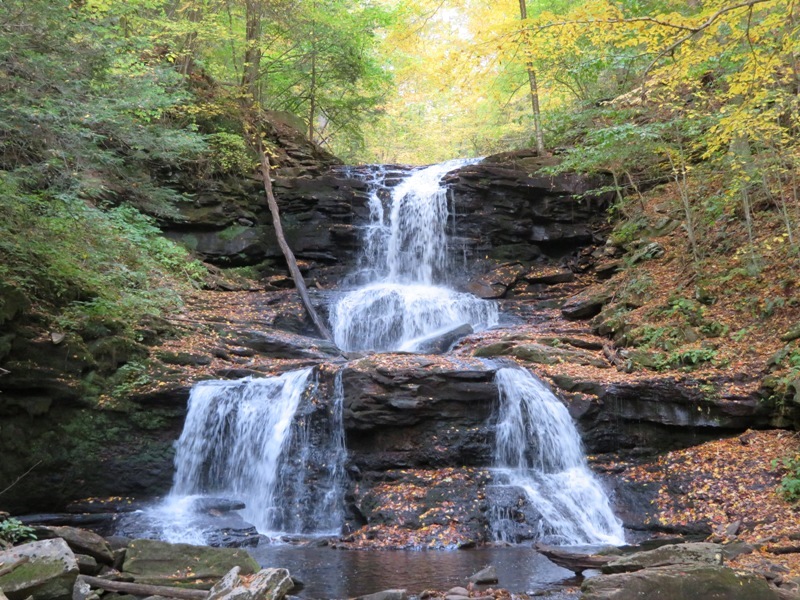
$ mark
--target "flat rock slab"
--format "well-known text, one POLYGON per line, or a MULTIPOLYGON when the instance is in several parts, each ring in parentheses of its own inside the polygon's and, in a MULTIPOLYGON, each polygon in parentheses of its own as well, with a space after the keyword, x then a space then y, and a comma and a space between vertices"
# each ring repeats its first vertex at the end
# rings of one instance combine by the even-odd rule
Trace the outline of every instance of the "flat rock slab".
POLYGON ((492 565, 489 565, 468 578, 470 582, 478 584, 487 584, 498 583, 498 577, 496 568, 492 565))
POLYGON ((240 574, 242 570, 238 567, 234 567, 210 590, 207 600, 282 600, 295 585, 288 570, 280 568, 262 569, 254 576, 245 581, 240 574))
POLYGON ((10 600, 23 600, 31 597, 35 600, 71 600, 73 586, 79 573, 78 564, 72 551, 63 539, 57 539, 38 541, 25 544, 0 552, 0 567, 9 567, 17 563, 22 563, 10 572, 0 577, 0 588, 10 600))
POLYGON ((723 547, 718 544, 699 542, 697 543, 675 544, 667 545, 651 550, 637 553, 619 558, 608 563, 601 567, 602 572, 608 574, 637 571, 645 568, 684 564, 698 564, 723 565, 723 547))
POLYGON ((139 539, 131 542, 128 546, 122 571, 133 576, 136 582, 157 585, 178 585, 202 589, 208 589, 237 565, 243 575, 253 574, 261 570, 258 564, 245 550, 228 548, 215 548, 185 544, 173 544, 155 540, 139 539))
POLYGON ((600 576, 586 580, 582 586, 583 600, 743 600, 778 600, 778 594, 764 579, 752 574, 740 574, 727 567, 704 565, 671 565, 640 570, 635 572, 600 576))
POLYGON ((359 597, 357 600, 406 600, 408 597, 407 590, 403 589, 390 589, 359 597))

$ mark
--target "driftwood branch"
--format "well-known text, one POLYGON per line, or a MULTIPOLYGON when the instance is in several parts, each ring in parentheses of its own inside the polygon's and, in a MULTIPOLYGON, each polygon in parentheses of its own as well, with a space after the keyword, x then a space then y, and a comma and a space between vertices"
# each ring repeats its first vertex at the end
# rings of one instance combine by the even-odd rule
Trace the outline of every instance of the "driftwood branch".
POLYGON ((271 179, 271 169, 268 157, 264 150, 260 133, 257 129, 254 133, 258 152, 260 156, 260 165, 264 188, 277 239, 298 292, 306 310, 321 336, 325 339, 332 342, 332 337, 325 324, 319 316, 312 304, 303 278, 296 261, 295 257, 284 236, 279 210, 273 191, 271 179))
POLYGON ((764 549, 766 552, 777 555, 791 554, 800 553, 800 544, 789 544, 785 545, 767 545, 764 549))
POLYGON ((578 574, 587 569, 599 569, 604 565, 618 557, 585 554, 566 551, 560 548, 538 543, 535 546, 535 550, 557 565, 578 574))
POLYGON ((120 592, 140 596, 161 596, 183 600, 204 600, 208 595, 208 591, 164 586, 132 583, 128 582, 112 581, 90 576, 82 575, 81 579, 94 588, 98 588, 114 592, 120 592))
POLYGON ((0 491, 0 495, 2 495, 8 491, 16 485, 25 477, 35 469, 42 461, 38 461, 26 471, 20 475, 10 484, 6 487, 0 491))

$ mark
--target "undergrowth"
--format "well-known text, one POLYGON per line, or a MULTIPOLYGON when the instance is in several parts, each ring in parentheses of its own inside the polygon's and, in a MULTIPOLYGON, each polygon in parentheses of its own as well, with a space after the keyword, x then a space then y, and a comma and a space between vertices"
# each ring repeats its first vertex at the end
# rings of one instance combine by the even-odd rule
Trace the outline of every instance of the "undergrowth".
POLYGON ((82 199, 62 195, 55 199, 44 193, 36 194, 22 191, 11 176, 0 180, 0 194, 5 198, 0 207, 0 277, 6 286, 21 292, 29 303, 29 309, 47 324, 65 332, 76 332, 86 337, 95 337, 106 332, 136 337, 136 329, 146 316, 156 316, 181 304, 180 293, 199 283, 205 275, 205 268, 183 249, 161 235, 153 220, 132 206, 124 204, 104 210, 82 199))

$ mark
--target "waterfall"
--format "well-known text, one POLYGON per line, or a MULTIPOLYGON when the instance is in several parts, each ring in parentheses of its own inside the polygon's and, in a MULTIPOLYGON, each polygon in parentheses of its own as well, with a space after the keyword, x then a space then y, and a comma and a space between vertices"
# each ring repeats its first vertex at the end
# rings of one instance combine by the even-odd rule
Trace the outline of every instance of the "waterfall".
POLYGON ((476 161, 454 160, 414 171, 391 189, 389 207, 383 206, 387 188, 380 179, 387 172, 379 170, 370 184, 370 222, 363 229, 363 250, 356 279, 365 280, 366 284, 340 296, 331 308, 332 333, 338 346, 347 351, 417 351, 424 340, 466 324, 477 330, 495 325, 499 319, 496 304, 444 287, 451 270, 448 255, 447 230, 449 213, 446 188, 440 182, 446 172, 476 161))
POLYGON ((342 378, 343 370, 336 372, 330 410, 320 415, 314 408, 314 402, 309 402, 305 411, 300 407, 280 462, 277 497, 282 499, 278 512, 279 518, 272 528, 290 532, 338 534, 344 519, 343 497, 346 485, 346 474, 344 468, 346 457, 343 418, 344 395, 342 378))
MULTIPOLYGON (((525 370, 514 368, 502 368, 497 371, 496 380, 500 396, 495 449, 495 479, 498 485, 522 490, 538 519, 536 538, 549 543, 572 545, 581 544, 624 544, 624 534, 621 524, 612 512, 609 500, 600 483, 589 469, 583 451, 580 437, 566 408, 542 382, 525 370)), ((515 524, 505 510, 496 513, 492 527, 496 537, 502 540, 508 538, 515 524)))
POLYGON ((173 488, 164 506, 172 507, 175 519, 186 513, 187 500, 203 494, 243 501, 247 506, 241 512, 243 518, 254 525, 260 533, 280 532, 297 533, 336 533, 341 526, 343 514, 344 464, 346 456, 342 419, 343 392, 340 372, 336 375, 332 400, 320 410, 320 387, 312 368, 288 372, 282 376, 259 379, 248 378, 234 381, 205 381, 194 386, 190 395, 188 412, 183 431, 176 445, 176 471, 173 488))

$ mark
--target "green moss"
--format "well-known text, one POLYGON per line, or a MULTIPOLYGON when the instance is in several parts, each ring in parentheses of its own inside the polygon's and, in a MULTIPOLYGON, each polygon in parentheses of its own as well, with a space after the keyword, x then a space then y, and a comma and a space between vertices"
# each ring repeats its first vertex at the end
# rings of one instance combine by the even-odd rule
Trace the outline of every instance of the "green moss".
POLYGON ((251 228, 240 225, 233 225, 219 232, 218 236, 220 240, 226 241, 230 241, 235 239, 242 235, 250 230, 251 228))

